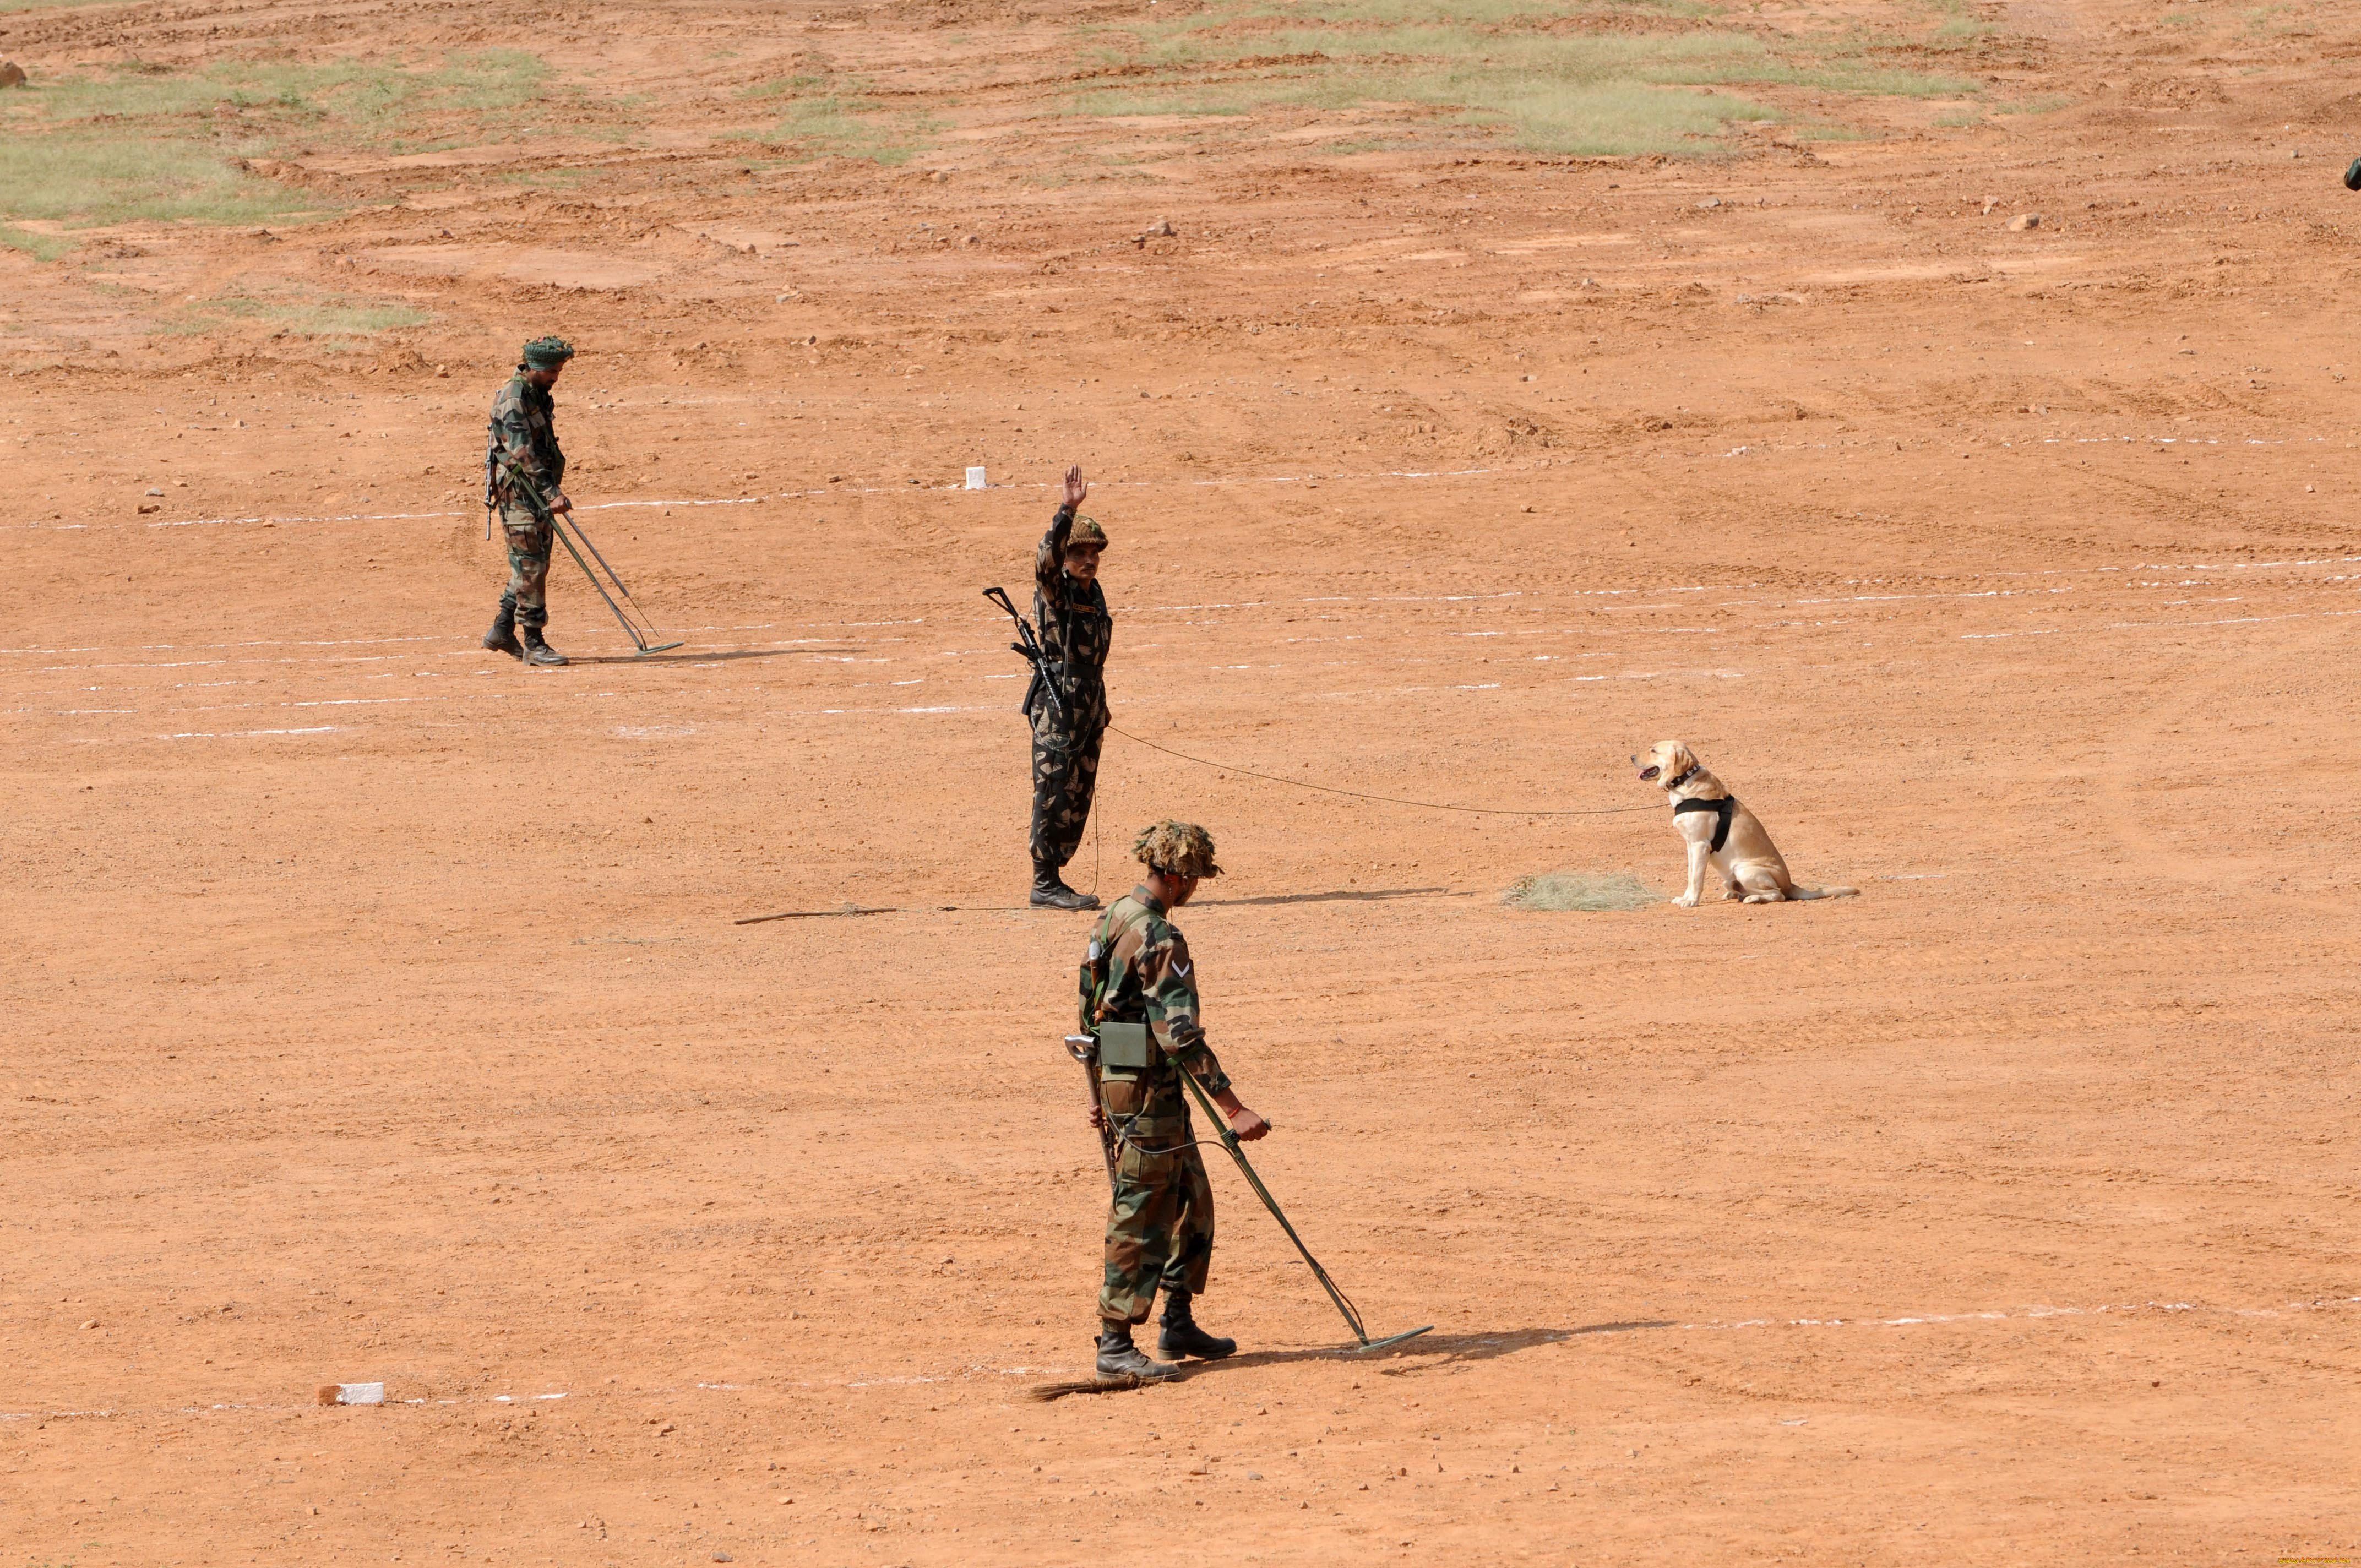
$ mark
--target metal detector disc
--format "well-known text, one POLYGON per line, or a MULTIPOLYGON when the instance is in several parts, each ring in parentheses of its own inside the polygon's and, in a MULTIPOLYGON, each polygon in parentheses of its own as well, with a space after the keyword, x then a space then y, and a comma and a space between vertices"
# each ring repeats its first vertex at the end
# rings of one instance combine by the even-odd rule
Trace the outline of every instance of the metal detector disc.
POLYGON ((671 643, 642 647, 635 652, 635 657, 674 650, 685 646, 685 641, 671 643))
POLYGON ((1398 1344, 1431 1332, 1434 1325, 1427 1325, 1356 1345, 1344 1348, 1339 1354, 1346 1355, 1364 1355, 1398 1344))

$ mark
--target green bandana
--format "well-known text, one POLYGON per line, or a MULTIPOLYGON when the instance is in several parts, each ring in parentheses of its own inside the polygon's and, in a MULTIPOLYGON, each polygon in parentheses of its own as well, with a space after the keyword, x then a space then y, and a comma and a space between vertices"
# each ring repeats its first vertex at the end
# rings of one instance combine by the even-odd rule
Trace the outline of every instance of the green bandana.
POLYGON ((561 337, 550 335, 531 340, 522 346, 522 361, 528 367, 535 369, 553 369, 561 367, 576 354, 573 346, 561 337))

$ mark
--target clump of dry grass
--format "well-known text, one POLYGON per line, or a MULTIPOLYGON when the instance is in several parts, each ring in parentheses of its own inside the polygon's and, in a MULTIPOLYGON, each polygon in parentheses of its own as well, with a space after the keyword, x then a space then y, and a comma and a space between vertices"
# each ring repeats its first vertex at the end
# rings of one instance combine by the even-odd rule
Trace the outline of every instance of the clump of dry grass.
POLYGON ((1515 909, 1556 912, 1597 912, 1638 910, 1662 902, 1661 898, 1629 872, 1599 873, 1568 871, 1522 876, 1502 894, 1502 903, 1515 909))

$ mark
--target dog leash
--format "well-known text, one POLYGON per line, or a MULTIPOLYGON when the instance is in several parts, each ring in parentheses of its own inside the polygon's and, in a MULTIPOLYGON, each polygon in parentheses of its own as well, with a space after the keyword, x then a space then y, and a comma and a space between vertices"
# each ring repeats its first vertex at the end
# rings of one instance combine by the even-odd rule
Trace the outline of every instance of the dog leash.
POLYGON ((1137 744, 1188 762, 1292 787, 1414 808, 1471 814, 1537 817, 1565 817, 1608 815, 1659 809, 1656 806, 1630 806, 1619 807, 1544 809, 1492 807, 1431 802, 1379 795, 1272 774, 1184 753, 1108 725, 1107 729, 1137 744))

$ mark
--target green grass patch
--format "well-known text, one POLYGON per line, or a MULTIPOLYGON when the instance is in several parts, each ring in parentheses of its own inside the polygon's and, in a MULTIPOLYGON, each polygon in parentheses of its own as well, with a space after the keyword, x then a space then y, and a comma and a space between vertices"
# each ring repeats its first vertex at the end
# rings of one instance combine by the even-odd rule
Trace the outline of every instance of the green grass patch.
POLYGON ((1334 27, 1397 27, 1419 24, 1468 25, 1530 28, 1566 17, 1589 16, 1606 18, 1632 16, 1693 18, 1717 15, 1717 7, 1696 0, 1250 0, 1246 5, 1229 6, 1224 15, 1283 19, 1293 24, 1313 22, 1334 27))
POLYGON ((1521 877, 1501 894, 1501 903, 1513 908, 1546 912, 1600 912, 1638 910, 1663 902, 1662 898, 1630 873, 1602 873, 1559 872, 1521 877))
POLYGON ((184 74, 135 64, 107 75, 71 78, 27 89, 48 126, 62 126, 84 121, 137 122, 164 128, 194 116, 234 121, 247 130, 284 129, 322 132, 340 146, 406 151, 414 128, 428 118, 457 123, 452 129, 517 128, 527 124, 522 115, 547 96, 549 67, 536 57, 520 50, 495 49, 447 56, 433 67, 346 60, 312 65, 274 62, 223 62, 184 74))
POLYGON ((318 291, 297 285, 258 293, 235 291, 188 305, 180 313, 173 329, 186 333, 205 333, 241 323, 265 323, 291 335, 346 340, 368 337, 390 330, 421 325, 432 319, 427 313, 405 304, 318 291))
POLYGON ((38 260, 45 262, 54 260, 71 252, 75 247, 71 240, 57 236, 41 234, 0 225, 0 245, 29 254, 38 260))
POLYGON ((1964 16, 1951 16, 1941 21, 1925 41, 1929 48, 1945 50, 1969 49, 1984 38, 1994 35, 1999 30, 1990 25, 1964 16))
POLYGON ((784 100, 776 124, 755 137, 763 145, 797 153, 805 158, 833 157, 865 159, 885 166, 900 166, 928 147, 939 126, 925 114, 888 110, 852 82, 809 76, 788 78, 747 88, 741 96, 754 101, 784 100))
POLYGON ((331 206, 324 198, 242 173, 233 159, 291 155, 300 148, 401 152, 540 131, 552 88, 548 65, 522 50, 496 49, 446 55, 434 61, 398 64, 347 60, 321 63, 220 62, 189 72, 133 64, 111 72, 38 82, 9 93, 12 126, 0 146, 0 215, 95 225, 137 219, 237 224, 331 206))
POLYGON ((510 172, 495 176, 497 182, 539 189, 570 190, 581 187, 596 170, 571 168, 510 172))
POLYGON ((227 149, 198 144, 118 135, 52 133, 12 136, 0 142, 0 215, 82 225, 113 224, 135 219, 237 224, 260 221, 321 206, 319 200, 242 172, 226 161, 227 149))
MULTIPOLYGON (((1897 38, 1846 32, 1803 43, 1724 27, 1601 31, 1543 30, 1539 24, 1587 14, 1624 18, 1700 14, 1700 6, 1606 3, 1570 10, 1513 0, 1306 0, 1284 6, 1266 0, 1219 0, 1193 16, 1137 30, 1126 43, 1111 38, 1094 52, 1102 63, 1148 67, 1163 78, 1081 92, 1072 107, 1091 115, 1245 115, 1268 106, 1336 108, 1397 104, 1499 128, 1519 148, 1545 153, 1618 154, 1692 149, 1723 136, 1733 124, 1778 116, 1743 94, 1744 88, 1792 87, 1862 96, 1957 97, 1980 92, 1975 79, 1895 66, 1876 58, 1897 38)), ((1938 9, 1922 38, 1945 48, 1981 23, 1938 9)))

